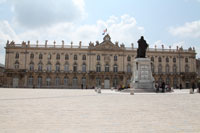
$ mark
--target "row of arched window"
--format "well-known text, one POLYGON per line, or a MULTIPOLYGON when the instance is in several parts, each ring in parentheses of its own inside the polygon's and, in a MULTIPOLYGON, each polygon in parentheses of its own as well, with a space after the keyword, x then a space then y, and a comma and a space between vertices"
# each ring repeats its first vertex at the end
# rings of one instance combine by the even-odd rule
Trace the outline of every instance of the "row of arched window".
MULTIPOLYGON (((47 77, 43 79, 42 76, 38 76, 37 79, 37 85, 38 87, 45 86, 70 86, 70 80, 66 75, 63 79, 59 77, 58 76, 53 79, 51 77, 47 77), (45 80, 45 82, 42 81, 45 80), (64 81, 61 81, 62 80, 64 81)), ((77 77, 73 77, 72 79, 72 83, 71 86, 77 87, 78 85, 78 79, 77 77)), ((28 79, 28 86, 33 86, 34 82, 34 80, 33 76, 29 76, 28 79)), ((118 77, 114 77, 113 80, 113 86, 116 87, 117 87, 119 81, 118 77)), ((101 86, 102 79, 99 77, 97 77, 96 80, 96 85, 97 87, 101 86)), ((86 77, 82 77, 81 82, 81 83, 83 86, 84 88, 86 85, 86 77)), ((109 78, 105 78, 108 79, 109 81, 109 78)))
POLYGON ((178 78, 176 77, 170 78, 169 76, 165 77, 167 78, 159 77, 158 82, 159 85, 162 85, 162 82, 165 82, 166 85, 172 85, 175 89, 178 85, 178 78), (172 80, 174 81, 171 81, 172 80))
MULTIPOLYGON (((56 55, 56 60, 60 60, 61 56, 58 52, 56 55)), ((43 58, 43 54, 40 53, 39 55, 39 59, 42 60, 43 58)), ((47 57, 49 60, 52 59, 52 55, 50 54, 49 53, 47 57)), ((69 55, 67 54, 65 54, 65 60, 69 60, 69 55)), ((30 55, 30 59, 34 59, 34 55, 32 52, 30 55)), ((114 57, 114 61, 118 61, 118 57, 116 54, 114 57)), ((97 60, 100 61, 101 60, 101 56, 99 55, 97 55, 97 60)), ((82 55, 82 60, 86 60, 86 55, 82 55)), ((127 56, 127 61, 131 61, 131 56, 127 56)), ((18 59, 19 59, 19 53, 16 53, 16 54, 15 58, 18 59)), ((78 56, 76 55, 74 55, 74 60, 78 60, 78 56)))
MULTIPOLYGON (((49 72, 52 71, 52 66, 51 62, 48 62, 46 66, 46 70, 49 72)), ((73 72, 77 72, 78 70, 78 65, 79 64, 75 63, 73 65, 73 72)), ((55 66, 55 71, 60 71, 60 66, 61 66, 59 62, 57 62, 55 66)), ((96 66, 96 72, 101 72, 101 65, 99 62, 96 66)), ((111 65, 107 64, 106 63, 104 71, 106 72, 110 72, 110 66, 111 65)), ((69 72, 69 64, 67 63, 65 63, 64 67, 64 71, 67 72, 69 72)), ((42 71, 43 69, 43 65, 41 61, 38 65, 38 71, 42 71)), ((34 64, 32 61, 29 66, 29 70, 32 71, 34 71, 34 64)), ((87 70, 86 65, 84 62, 82 65, 82 72, 86 72, 87 70)), ((119 65, 115 64, 113 66, 113 72, 118 72, 118 66, 119 65)), ((130 74, 131 70, 131 66, 129 63, 127 66, 127 72, 129 72, 130 74)))
MULTIPOLYGON (((177 66, 175 63, 172 67, 172 71, 169 64, 168 63, 165 67, 165 73, 171 73, 169 72, 177 73, 177 66)), ((50 72, 51 70, 52 72, 52 65, 50 61, 49 61, 46 66, 46 70, 50 72)), ((101 72, 101 68, 102 68, 100 63, 99 62, 96 66, 96 72, 101 72)), ((163 68, 162 64, 159 64, 158 67, 158 73, 162 73, 164 69, 163 68)), ((43 64, 44 63, 40 62, 38 64, 38 71, 42 71, 43 69, 43 64)), ((77 72, 78 70, 78 65, 79 64, 75 63, 73 65, 73 72, 77 72)), ((107 64, 106 63, 104 71, 106 72, 110 72, 110 66, 111 65, 107 64)), ((30 71, 34 71, 34 62, 30 62, 29 69, 30 71)), ((64 71, 67 72, 69 72, 69 64, 67 63, 65 63, 64 67, 64 71)), ((60 66, 61 66, 59 62, 57 62, 55 66, 55 70, 58 71, 60 71, 60 66)), ((113 72, 118 72, 118 66, 119 65, 115 64, 113 66, 113 72)), ((86 63, 83 63, 82 66, 82 72, 86 72, 87 70, 86 71, 87 67, 86 69, 86 63)), ((15 63, 15 69, 19 69, 19 64, 18 59, 15 63)), ((127 66, 127 72, 132 72, 131 70, 131 66, 129 63, 127 66)), ((185 66, 185 72, 189 72, 190 70, 189 71, 189 66, 187 63, 185 66)), ((155 68, 153 64, 152 63, 151 68, 153 73, 155 72, 155 68)))
MULTIPOLYGON (((57 54, 56 56, 56 60, 60 60, 60 54, 57 54)), ((34 55, 32 52, 30 55, 30 59, 34 59, 34 55)), ((69 60, 69 56, 67 53, 65 56, 65 60, 69 60)), ((118 61, 118 56, 115 55, 114 57, 114 61, 118 61)), ((101 56, 99 55, 97 55, 97 60, 100 61, 101 60, 101 56)), ((40 60, 43 59, 43 55, 41 54, 39 54, 39 58, 40 60)), ((86 55, 82 55, 82 60, 86 60, 86 55)), ((131 56, 127 56, 127 61, 131 61, 131 56)), ((74 60, 78 60, 78 56, 76 55, 74 55, 74 60)), ((51 59, 51 54, 48 54, 48 59, 51 59)))
MULTIPOLYGON (((60 54, 56 54, 56 60, 60 60, 60 54)), ((43 58, 43 54, 40 53, 39 55, 39 59, 42 60, 43 58)), ((30 59, 34 59, 34 55, 32 52, 30 55, 30 59)), ((65 60, 69 60, 69 56, 67 53, 65 56, 65 60)), ((50 59, 52 59, 52 55, 50 54, 48 54, 47 58, 50 59)), ((16 54, 15 58, 18 59, 19 59, 19 53, 16 53, 16 54)), ((78 56, 76 55, 74 55, 74 60, 78 60, 78 56)), ((82 60, 86 60, 86 55, 83 55, 82 58, 82 60)))
MULTIPOLYGON (((60 54, 56 54, 56 60, 60 60, 61 57, 60 54)), ((50 54, 49 53, 47 57, 49 61, 50 60, 52 59, 52 55, 50 54)), ((42 60, 43 58, 43 54, 40 53, 39 55, 39 59, 42 60)), ((34 59, 34 55, 32 52, 30 55, 30 59, 34 59)), ((65 56, 65 60, 69 60, 69 56, 67 53, 65 56)), ((86 55, 82 55, 82 60, 86 60, 86 55)), ((74 55, 74 60, 78 60, 78 56, 76 55, 74 55)))
MULTIPOLYGON (((59 53, 56 54, 56 59, 59 60, 60 60, 61 57, 59 53)), ((163 60, 163 58, 162 57, 158 57, 158 62, 162 62, 163 60)), ((65 60, 69 60, 69 55, 67 54, 65 54, 65 60)), ((118 60, 118 56, 116 54, 114 57, 114 61, 117 61, 118 60)), ((30 59, 34 59, 34 55, 32 52, 30 55, 30 59)), ((40 52, 39 57, 40 60, 43 59, 43 53, 42 55, 40 52)), ((99 61, 101 60, 101 56, 99 55, 97 55, 97 60, 99 61)), ((15 58, 18 59, 19 59, 19 53, 16 53, 15 58)), ((86 55, 82 55, 82 60, 86 60, 86 55)), ((131 61, 131 56, 127 56, 127 61, 131 61)), ((169 57, 167 57, 165 58, 165 62, 169 63, 167 62, 169 62, 169 57)), ((175 57, 172 59, 174 64, 175 62, 176 64, 177 60, 175 57)), ((52 55, 50 54, 49 53, 47 58, 50 59, 52 58, 52 55)), ((78 60, 78 56, 76 55, 74 55, 74 60, 78 60)), ((151 61, 154 62, 154 57, 151 57, 151 61)), ((188 58, 185 58, 185 62, 188 63, 188 58)))
MULTIPOLYGON (((51 72, 52 70, 52 66, 51 62, 48 62, 46 66, 46 71, 51 72)), ((61 69, 60 68, 61 66, 59 62, 57 62, 55 66, 55 71, 59 72, 61 69)), ((64 70, 65 72, 69 72, 69 65, 67 62, 64 66, 64 70)), ((78 71, 78 67, 77 63, 74 63, 73 68, 73 72, 77 72, 78 71)), ((43 71, 43 64, 40 62, 38 65, 38 71, 43 71)), ((28 70, 33 71, 34 71, 34 64, 32 61, 30 64, 30 69, 28 70)), ((84 62, 82 65, 82 72, 86 72, 86 65, 84 62)))
MULTIPOLYGON (((112 80, 112 85, 113 87, 117 87, 119 83, 119 81, 118 77, 114 77, 112 80)), ((97 87, 101 87, 102 83, 101 85, 102 82, 102 79, 99 77, 97 77, 96 80, 96 85, 97 87)), ((106 77, 105 80, 110 80, 109 77, 106 77)))
MULTIPOLYGON (((170 66, 168 63, 165 67, 165 73, 171 73, 169 72, 177 73, 177 66, 175 63, 172 67, 172 71, 171 72, 170 66)), ((160 63, 158 66, 158 73, 163 73, 163 67, 160 63)), ((185 68, 185 72, 189 72, 189 67, 186 63, 185 68)), ((155 69, 153 64, 152 63, 151 67, 153 74, 155 71, 155 69)))
MULTIPOLYGON (((64 78, 64 79, 59 78, 61 77, 56 76, 58 77, 55 77, 54 81, 51 77, 45 77, 47 78, 43 79, 42 76, 38 76, 37 79, 37 85, 38 87, 45 86, 51 86, 53 85, 58 86, 62 85, 67 86, 69 86, 69 79, 66 75, 64 78), (45 80, 45 85, 43 81, 44 80, 45 80), (63 80, 63 82, 60 81, 63 80)), ((29 76, 28 79, 28 86, 33 86, 34 80, 33 76, 29 76)), ((73 77, 72 82, 72 86, 77 87, 78 85, 78 79, 77 77, 73 77)), ((86 77, 82 77, 82 83, 85 87, 86 83, 86 77)))
MULTIPOLYGON (((115 55, 113 59, 114 61, 118 61, 118 56, 115 55)), ((101 56, 99 55, 97 55, 97 61, 100 61, 101 60, 101 56)), ((131 61, 131 56, 127 56, 127 61, 131 61)))
MULTIPOLYGON (((110 66, 111 65, 107 64, 106 63, 104 71, 106 72, 110 72, 110 66)), ((101 65, 98 63, 96 66, 96 72, 101 72, 101 65)), ((113 72, 118 72, 118 66, 119 65, 115 64, 113 66, 113 72)), ((133 72, 131 70, 131 66, 129 63, 127 66, 127 72, 129 73, 133 72)))
MULTIPOLYGON (((47 77, 43 79, 42 76, 38 76, 37 79, 37 85, 38 87, 45 86, 51 86, 53 85, 58 86, 62 85, 67 86, 69 86, 70 80, 67 76, 63 77, 65 78, 63 79, 59 77, 58 76, 53 79, 51 77, 47 77), (45 80, 45 85, 43 81, 43 80, 45 80), (63 80, 63 82, 60 81, 63 80)), ((172 83, 172 84, 175 88, 178 84, 178 79, 177 77, 173 77, 172 82, 171 80, 171 79, 168 75, 165 79, 162 77, 161 76, 158 80, 158 84, 161 85, 163 81, 164 83, 165 81, 166 85, 170 85, 172 83)), ((76 87, 77 85, 78 87, 78 79, 77 77, 73 77, 72 80, 72 86, 76 87)), ((28 79, 28 84, 29 86, 33 86, 34 80, 33 76, 29 76, 28 79)), ((96 86, 101 86, 101 82, 102 82, 100 77, 97 77, 96 80, 96 86)), ((118 85, 118 81, 119 81, 117 77, 114 77, 113 80, 113 86, 117 86, 118 85)), ((81 82, 81 83, 84 87, 86 84, 86 77, 82 77, 81 82)))
MULTIPOLYGON (((175 57, 172 59, 174 64, 175 63, 177 62, 177 59, 175 57)), ((158 57, 158 62, 161 63, 162 62, 162 58, 160 57, 158 57)), ((166 57, 165 60, 165 62, 169 63, 169 57, 166 57)), ((185 63, 188 63, 188 58, 185 58, 185 63)), ((151 61, 154 62, 154 57, 151 57, 151 61)))

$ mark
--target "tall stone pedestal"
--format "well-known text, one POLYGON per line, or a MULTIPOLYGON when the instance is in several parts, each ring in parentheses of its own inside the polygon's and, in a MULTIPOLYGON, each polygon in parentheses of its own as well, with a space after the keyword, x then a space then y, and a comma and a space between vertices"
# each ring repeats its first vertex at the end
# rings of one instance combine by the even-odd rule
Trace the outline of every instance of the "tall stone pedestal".
POLYGON ((134 92, 153 92, 155 91, 155 87, 153 86, 155 86, 154 79, 152 75, 151 67, 151 63, 150 59, 146 58, 136 58, 134 61, 133 66, 133 70, 131 82, 131 88, 135 89, 134 90, 134 92))

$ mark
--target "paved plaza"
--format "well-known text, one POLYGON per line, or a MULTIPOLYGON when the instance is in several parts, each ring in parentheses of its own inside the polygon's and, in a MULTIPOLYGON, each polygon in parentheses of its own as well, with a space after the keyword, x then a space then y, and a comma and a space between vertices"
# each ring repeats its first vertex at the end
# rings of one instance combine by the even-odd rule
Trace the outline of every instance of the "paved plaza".
POLYGON ((121 93, 109 90, 102 90, 102 94, 98 94, 93 90, 83 90, 41 89, 0 89, 0 133, 150 133, 200 133, 200 94, 189 94, 189 90, 178 90, 172 93, 143 93, 132 95, 125 93, 121 93))

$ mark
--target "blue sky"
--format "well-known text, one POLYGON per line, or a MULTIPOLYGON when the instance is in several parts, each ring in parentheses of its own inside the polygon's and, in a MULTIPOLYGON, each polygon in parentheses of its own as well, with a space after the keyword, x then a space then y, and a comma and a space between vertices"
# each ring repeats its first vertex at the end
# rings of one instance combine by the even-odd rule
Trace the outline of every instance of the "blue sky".
POLYGON ((97 40, 102 41, 102 33, 105 28, 107 28, 113 42, 117 41, 121 44, 124 43, 128 48, 132 42, 137 48, 137 41, 141 35, 144 35, 151 48, 155 46, 160 47, 163 43, 167 49, 170 45, 174 48, 177 46, 183 46, 184 50, 194 46, 196 49, 198 59, 200 56, 200 47, 199 49, 200 41, 200 0, 169 0, 165 1, 155 0, 125 0, 121 1, 111 0, 102 0, 100 1, 88 0, 36 0, 32 1, 24 0, 0 0, 0 55, 0 63, 4 64, 5 52, 4 47, 7 40, 13 40, 17 43, 30 40, 33 45, 38 39, 40 44, 44 44, 45 40, 49 40, 49 44, 53 44, 54 39, 59 45, 63 39, 67 45, 72 41, 77 45, 81 40, 86 46, 90 41, 94 42, 97 40))

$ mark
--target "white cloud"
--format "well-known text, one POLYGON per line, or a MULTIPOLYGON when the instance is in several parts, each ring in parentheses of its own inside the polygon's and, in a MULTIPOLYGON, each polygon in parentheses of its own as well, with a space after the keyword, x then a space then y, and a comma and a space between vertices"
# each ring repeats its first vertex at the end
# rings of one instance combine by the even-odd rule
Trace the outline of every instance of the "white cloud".
POLYGON ((150 48, 155 48, 155 44, 157 48, 161 48, 161 47, 164 43, 160 40, 158 40, 152 44, 150 44, 150 48))
MULTIPOLYGON (((155 44, 156 46, 156 47, 160 49, 161 47, 162 49, 162 45, 163 45, 165 49, 169 49, 170 46, 172 49, 176 49, 177 44, 179 45, 177 46, 183 46, 181 45, 182 43, 166 44, 168 43, 166 43, 161 40, 158 40, 152 44, 150 44, 150 48, 155 48, 155 44)), ((185 46, 185 48, 186 48, 186 47, 185 46)))
POLYGON ((19 34, 19 38, 23 40, 41 40, 44 42, 45 39, 54 40, 61 42, 61 40, 67 40, 67 42, 73 41, 77 44, 80 40, 81 41, 87 46, 90 41, 94 42, 97 40, 102 41, 103 36, 102 35, 103 29, 107 28, 113 42, 118 41, 122 43, 122 42, 129 46, 133 42, 137 42, 137 41, 144 32, 144 28, 139 26, 137 26, 136 21, 133 17, 131 17, 128 15, 124 15, 120 17, 111 16, 107 21, 99 20, 95 24, 89 25, 83 25, 79 26, 73 23, 60 23, 56 25, 46 28, 46 27, 38 29, 32 30, 19 34), (45 34, 40 34, 43 33, 45 34))
POLYGON ((176 42, 171 45, 173 49, 176 49, 178 45, 179 49, 181 47, 183 47, 183 49, 188 49, 189 48, 188 45, 189 44, 187 44, 183 41, 179 41, 181 42, 176 42))
POLYGON ((80 41, 84 41, 86 46, 91 41, 95 42, 97 40, 102 41, 103 36, 102 35, 103 29, 107 28, 113 42, 117 41, 125 43, 126 45, 130 45, 133 42, 137 42, 137 41, 140 37, 140 36, 144 34, 144 28, 137 25, 136 20, 132 17, 128 15, 124 15, 120 17, 112 16, 107 20, 106 21, 100 20, 97 21, 96 24, 88 25, 89 24, 83 25, 78 25, 74 23, 59 23, 49 27, 42 27, 40 28, 27 30, 27 31, 16 34, 15 31, 10 25, 7 21, 2 21, 0 24, 1 31, 0 32, 1 36, 4 36, 2 41, 6 44, 6 40, 14 40, 18 42, 23 40, 26 41, 30 40, 35 42, 37 40, 41 40, 43 43, 45 39, 51 40, 55 40, 59 41, 63 40, 67 40, 67 42, 73 41, 77 43, 80 41))
POLYGON ((150 48, 155 48, 155 44, 157 47, 158 48, 162 48, 162 45, 164 45, 164 48, 169 49, 170 46, 172 49, 176 49, 178 45, 179 49, 181 47, 184 49, 188 49, 190 47, 194 47, 192 46, 191 46, 184 41, 175 42, 171 44, 166 43, 160 40, 157 40, 157 41, 152 44, 154 45, 150 45, 150 48))
MULTIPOLYGON (((74 23, 59 23, 48 27, 44 27, 33 29, 31 29, 27 31, 16 34, 16 33, 7 21, 4 21, 0 23, 0 35, 3 39, 4 40, 0 40, 2 44, 6 44, 6 40, 13 40, 17 43, 21 43, 21 41, 26 41, 30 40, 33 45, 37 41, 35 40, 39 40, 39 43, 44 44, 45 40, 49 40, 49 44, 53 44, 53 41, 56 40, 57 44, 61 44, 61 40, 65 40, 65 44, 69 44, 72 40, 76 46, 77 44, 78 46, 79 41, 83 41, 83 45, 87 45, 90 41, 94 42, 97 40, 101 42, 103 38, 102 34, 104 29, 107 28, 113 42, 118 41, 125 44, 126 46, 130 46, 131 42, 137 43, 137 41, 144 32, 144 28, 137 25, 136 20, 132 17, 128 15, 124 15, 120 17, 111 16, 107 21, 99 20, 95 23, 97 24, 87 25, 89 24, 83 25, 78 25, 74 23)), ((2 59, 0 59, 0 62, 2 62, 2 59)))
MULTIPOLYGON (((200 37, 200 20, 196 21, 190 22, 188 22, 181 26, 175 27, 171 27, 169 30, 170 33, 174 36, 182 38, 184 40, 189 39, 194 41, 194 40, 198 40, 200 37)), ((189 49, 187 48, 192 47, 194 46, 196 50, 197 56, 198 57, 200 57, 200 49, 197 43, 199 41, 195 41, 195 43, 197 44, 189 44, 184 41, 180 41, 172 44, 172 48, 175 48, 175 50, 177 46, 181 47, 181 46, 185 49, 189 49)), ((191 42, 190 40, 189 42, 191 42)))
POLYGON ((8 22, 9 21, 0 21, 0 43, 5 43, 7 39, 8 40, 12 40, 19 41, 18 37, 13 29, 8 22))
POLYGON ((183 25, 184 26, 174 27, 170 28, 169 32, 173 35, 176 36, 184 37, 195 38, 199 38, 200 36, 200 20, 198 21, 188 22, 183 25))
POLYGON ((5 0, 0 0, 0 4, 1 4, 7 1, 5 0))
POLYGON ((186 2, 200 2, 200 0, 183 0, 186 2))
POLYGON ((176 42, 172 44, 172 48, 175 49, 176 49, 178 45, 179 49, 181 47, 183 47, 183 49, 187 49, 186 50, 190 48, 190 47, 193 48, 194 47, 197 54, 198 55, 196 55, 198 59, 200 56, 200 47, 198 45, 194 46, 196 45, 191 45, 187 43, 184 41, 179 41, 181 42, 176 42))
POLYGON ((5 51, 4 47, 7 40, 12 40, 19 41, 18 37, 13 29, 8 22, 9 21, 0 21, 0 62, 3 63, 4 63, 5 57, 5 51))
POLYGON ((117 18, 111 17, 106 23, 106 24, 108 28, 108 30, 111 34, 114 40, 130 44, 132 42, 137 42, 137 41, 140 37, 140 36, 144 34, 144 28, 137 25, 135 18, 131 17, 128 15, 124 15, 119 18, 117 18), (110 24, 109 21, 111 20, 114 22, 110 24))
POLYGON ((11 2, 13 12, 15 17, 14 18, 14 22, 16 22, 22 26, 30 28, 35 28, 53 25, 54 24, 65 22, 74 22, 83 18, 84 18, 85 14, 86 14, 84 8, 84 0, 57 0, 59 1, 53 0, 30 0, 32 1, 26 0, 9 0, 10 4, 11 2))

